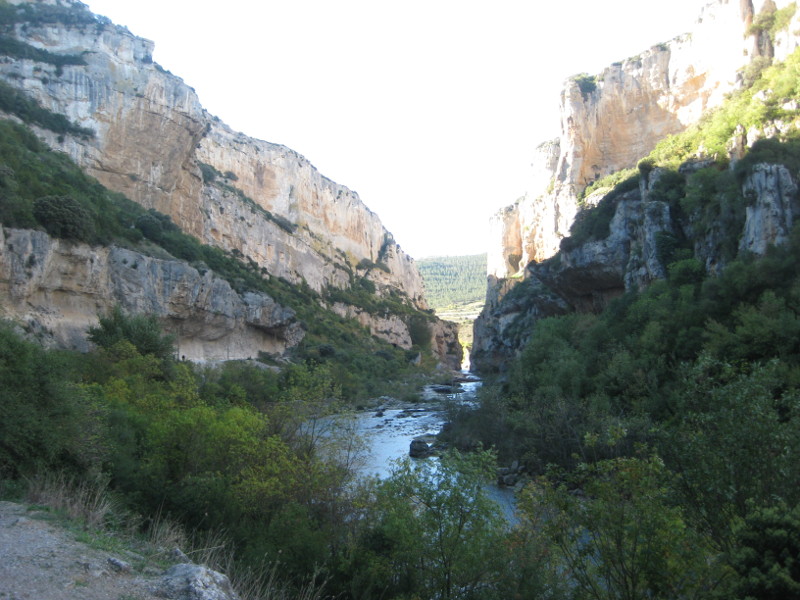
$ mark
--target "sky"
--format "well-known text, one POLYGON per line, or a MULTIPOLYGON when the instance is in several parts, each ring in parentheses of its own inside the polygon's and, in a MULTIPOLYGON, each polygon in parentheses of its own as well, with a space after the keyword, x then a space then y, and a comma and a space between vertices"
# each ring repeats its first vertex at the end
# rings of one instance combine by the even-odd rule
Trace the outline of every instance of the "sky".
POLYGON ((256 138, 285 145, 305 156, 323 175, 357 192, 406 252, 415 258, 483 253, 487 248, 487 222, 493 213, 524 195, 535 146, 558 135, 558 101, 563 81, 577 73, 598 73, 605 67, 692 29, 705 0, 348 0, 228 0, 221 2, 190 0, 85 0, 91 10, 155 43, 154 60, 195 88, 204 107, 234 129, 256 138))

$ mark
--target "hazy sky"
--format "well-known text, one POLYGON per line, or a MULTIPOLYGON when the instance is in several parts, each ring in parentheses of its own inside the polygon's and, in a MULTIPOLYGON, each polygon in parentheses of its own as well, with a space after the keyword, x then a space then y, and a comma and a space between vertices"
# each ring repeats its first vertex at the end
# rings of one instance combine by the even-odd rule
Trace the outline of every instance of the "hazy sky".
POLYGON ((474 254, 486 251, 485 234, 488 217, 523 194, 534 147, 557 134, 559 93, 564 79, 581 72, 591 73, 691 29, 704 0, 402 0, 232 0, 209 2, 193 0, 87 0, 91 9, 155 43, 154 60, 195 88, 204 107, 235 129, 264 140, 284 144, 304 155, 326 176, 356 191, 411 256, 474 254))

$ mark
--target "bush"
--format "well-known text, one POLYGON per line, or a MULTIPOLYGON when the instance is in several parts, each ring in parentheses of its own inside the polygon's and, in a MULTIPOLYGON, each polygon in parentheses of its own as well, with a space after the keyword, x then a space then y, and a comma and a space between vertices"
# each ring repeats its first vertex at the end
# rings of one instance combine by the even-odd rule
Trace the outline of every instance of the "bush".
POLYGON ((597 78, 584 73, 573 77, 573 80, 578 86, 581 92, 584 101, 588 99, 589 95, 597 89, 597 78))
POLYGON ((0 477, 16 477, 33 474, 42 469, 62 469, 79 470, 80 464, 85 468, 91 454, 83 452, 85 446, 91 443, 95 420, 79 387, 71 380, 68 366, 57 353, 45 351, 37 344, 23 340, 8 324, 0 323, 0 416, 0 477))
POLYGON ((212 165, 200 162, 199 166, 204 184, 205 183, 210 184, 216 181, 217 177, 222 177, 222 174, 214 167, 212 165))
POLYGON ((82 205, 70 196, 46 196, 37 199, 33 205, 33 213, 36 219, 45 229, 49 234, 55 237, 87 242, 91 239, 94 229, 92 216, 82 205))
POLYGON ((98 346, 106 349, 110 349, 120 342, 126 341, 132 344, 140 354, 145 355, 151 354, 160 359, 167 359, 172 357, 175 351, 173 335, 164 335, 156 317, 151 315, 125 315, 117 304, 107 316, 100 317, 98 326, 89 329, 89 339, 98 346))
POLYGON ((740 182, 749 174, 755 164, 766 163, 783 165, 793 174, 800 172, 800 139, 792 139, 784 141, 774 138, 767 138, 755 142, 746 156, 736 164, 735 170, 740 182))
POLYGON ((411 339, 413 345, 423 348, 429 348, 431 343, 431 334, 429 322, 424 316, 414 316, 409 319, 407 324, 408 326, 411 339))

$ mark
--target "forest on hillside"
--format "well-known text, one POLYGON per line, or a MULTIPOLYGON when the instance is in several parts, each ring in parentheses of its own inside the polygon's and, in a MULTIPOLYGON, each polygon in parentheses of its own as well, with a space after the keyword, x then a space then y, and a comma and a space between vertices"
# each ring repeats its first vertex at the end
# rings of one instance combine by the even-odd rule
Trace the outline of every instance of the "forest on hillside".
POLYGON ((464 256, 451 256, 423 258, 416 261, 417 265, 425 283, 426 297, 431 307, 438 311, 460 305, 483 301, 486 293, 486 253, 474 255, 464 256))

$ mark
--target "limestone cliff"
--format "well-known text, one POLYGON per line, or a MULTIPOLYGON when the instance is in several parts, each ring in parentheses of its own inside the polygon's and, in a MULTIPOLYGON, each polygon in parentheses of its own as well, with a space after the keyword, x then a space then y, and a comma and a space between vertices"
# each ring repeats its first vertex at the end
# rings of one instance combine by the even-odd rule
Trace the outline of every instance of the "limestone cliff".
MULTIPOLYGON (((80 55, 87 64, 58 67, 29 59, 5 61, 0 65, 0 76, 33 96, 46 107, 97 133, 91 140, 40 132, 52 147, 65 151, 99 181, 139 203, 169 215, 184 230, 205 242, 247 255, 272 274, 297 282, 304 280, 317 292, 328 286, 349 286, 348 274, 367 261, 388 266, 388 276, 369 271, 379 285, 400 291, 419 307, 425 308, 422 281, 412 261, 395 243, 378 218, 354 192, 324 177, 301 154, 282 146, 250 138, 233 131, 203 109, 193 89, 152 61, 153 44, 100 17, 92 25, 53 22, 16 24, 16 38, 35 47, 60 55, 80 55), (216 181, 203 176, 204 164, 229 177, 216 181)), ((77 11, 87 10, 75 0, 47 0, 44 4, 71 6, 77 11)))
POLYGON ((39 231, 7 229, 0 227, 0 315, 22 323, 45 339, 61 346, 83 350, 87 348, 86 329, 97 323, 97 315, 108 313, 115 304, 129 312, 151 314, 158 317, 166 329, 176 335, 177 353, 188 359, 198 361, 256 357, 261 352, 279 354, 301 342, 304 333, 292 310, 279 305, 266 294, 249 292, 239 294, 225 281, 207 271, 203 273, 181 261, 157 259, 117 247, 91 247, 84 244, 54 239, 39 231))
MULTIPOLYGON (((35 130, 52 148, 63 151, 108 188, 122 193, 143 206, 167 214, 184 231, 207 243, 254 261, 268 277, 278 277, 294 284, 304 283, 320 294, 329 289, 346 289, 365 278, 372 282, 379 296, 401 298, 415 309, 427 310, 422 280, 414 263, 355 192, 324 177, 303 156, 286 147, 255 139, 234 131, 204 110, 194 90, 152 61, 153 43, 90 13, 78 0, 12 0, 11 4, 45 6, 72 11, 69 19, 50 17, 16 23, 8 33, 18 41, 53 55, 77 57, 76 64, 58 65, 34 58, 7 57, 0 61, 0 77, 52 111, 95 133, 92 138, 59 134, 40 128, 35 130)), ((385 327, 376 321, 367 325, 380 336, 385 327)))
POLYGON ((795 14, 786 27, 769 35, 751 27, 760 14, 789 6, 789 1, 715 0, 704 7, 693 31, 610 66, 596 76, 580 76, 568 79, 561 93, 560 139, 540 145, 534 157, 533 170, 526 196, 494 218, 510 225, 493 229, 496 233, 489 252, 506 258, 490 262, 489 275, 503 279, 523 270, 529 262, 546 260, 558 251, 560 240, 567 236, 578 209, 578 195, 591 183, 606 175, 632 167, 664 137, 682 131, 708 110, 719 105, 728 93, 740 86, 743 68, 755 61, 771 58, 782 60, 797 47, 799 40, 794 33, 800 25, 800 15, 795 14))
MULTIPOLYGON (((483 372, 501 371, 525 345, 535 322, 542 318, 573 312, 600 312, 610 301, 628 291, 638 290, 667 275, 661 240, 685 236, 698 265, 710 272, 723 268, 725 253, 721 247, 730 239, 738 239, 738 250, 763 255, 770 246, 786 243, 794 220, 800 213, 800 198, 797 173, 793 174, 784 165, 760 163, 755 165, 741 185, 742 197, 748 201, 739 231, 722 233, 728 223, 718 222, 708 228, 702 228, 690 218, 676 214, 674 206, 660 199, 655 192, 665 171, 659 168, 640 178, 639 187, 614 197, 614 208, 606 237, 567 245, 551 259, 529 263, 520 284, 510 286, 510 280, 490 281, 489 289, 500 291, 488 297, 485 311, 476 322, 475 339, 471 360, 483 372)), ((689 175, 695 166, 685 165, 684 175, 689 175)))
MULTIPOLYGON (((726 94, 740 87, 749 74, 773 60, 783 60, 799 46, 800 15, 790 10, 788 1, 715 0, 704 7, 692 33, 652 47, 639 55, 614 64, 595 76, 580 75, 567 81, 561 94, 561 137, 537 147, 527 195, 492 218, 487 306, 477 322, 473 363, 477 369, 494 368, 512 355, 502 349, 510 344, 501 332, 523 313, 534 319, 563 309, 549 297, 555 292, 568 306, 580 309, 596 308, 624 290, 638 288, 666 274, 655 255, 655 233, 675 226, 666 207, 647 202, 647 181, 640 190, 618 200, 608 239, 591 242, 556 255, 582 207, 594 206, 608 189, 578 201, 585 188, 600 178, 626 168, 632 168, 664 138, 680 132, 724 101, 726 94), (521 309, 518 299, 504 304, 501 300, 518 282, 531 279, 531 286, 548 285, 543 307, 521 309), (761 25, 782 8, 791 18, 782 27, 770 29, 761 25)), ((730 143, 734 159, 765 132, 743 132, 730 143)), ((715 258, 714 240, 697 240, 699 254, 710 268, 715 258)), ((767 222, 782 232, 786 228, 772 217, 763 217, 758 226, 767 222)), ((771 208, 747 209, 762 216, 775 211, 771 208)))

